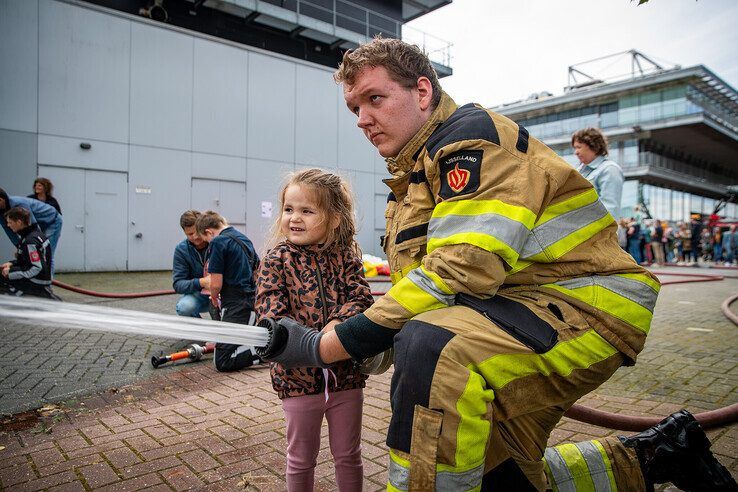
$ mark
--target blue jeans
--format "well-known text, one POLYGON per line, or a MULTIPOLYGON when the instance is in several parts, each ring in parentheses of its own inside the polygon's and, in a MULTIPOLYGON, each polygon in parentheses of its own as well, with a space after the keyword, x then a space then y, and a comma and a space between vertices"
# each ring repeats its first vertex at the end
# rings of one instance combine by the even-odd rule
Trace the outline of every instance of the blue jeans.
POLYGON ((628 241, 628 251, 637 263, 639 264, 643 261, 642 259, 640 245, 640 238, 630 238, 628 241))
POLYGON ((50 244, 51 252, 51 270, 53 274, 54 268, 55 251, 61 234, 63 221, 61 215, 57 215, 57 219, 52 223, 43 231, 44 235, 48 238, 50 244))
POLYGON ((181 316, 196 317, 201 318, 200 313, 209 311, 210 299, 208 296, 198 293, 183 295, 176 304, 176 313, 181 316))

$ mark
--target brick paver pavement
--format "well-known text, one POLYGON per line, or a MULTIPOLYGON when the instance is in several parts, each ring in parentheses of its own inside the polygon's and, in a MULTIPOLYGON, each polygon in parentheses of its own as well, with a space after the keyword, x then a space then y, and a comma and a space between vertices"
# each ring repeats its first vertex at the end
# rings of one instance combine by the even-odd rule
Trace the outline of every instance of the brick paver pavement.
MULTIPOLYGON (((16 418, 11 424, 25 429, 13 430, 5 423, 0 438, 0 483, 5 490, 179 490, 196 489, 219 490, 284 490, 285 437, 281 407, 270 386, 267 368, 250 369, 234 374, 216 373, 209 363, 202 362, 156 373, 129 386, 110 390, 28 415, 27 422, 16 418)), ((581 401, 585 405, 625 414, 661 416, 682 407, 698 412, 738 402, 738 329, 723 317, 719 308, 723 299, 738 292, 738 278, 714 282, 665 286, 662 290, 648 343, 636 366, 620 369, 611 380, 581 401)), ((363 445, 366 490, 380 490, 386 482, 386 450, 384 439, 389 420, 389 373, 370 379, 365 394, 363 445)), ((709 431, 717 457, 738 476, 738 425, 709 431)), ((555 429, 550 443, 601 437, 611 431, 565 418, 555 429)), ((336 490, 325 428, 316 474, 316 490, 336 490)))

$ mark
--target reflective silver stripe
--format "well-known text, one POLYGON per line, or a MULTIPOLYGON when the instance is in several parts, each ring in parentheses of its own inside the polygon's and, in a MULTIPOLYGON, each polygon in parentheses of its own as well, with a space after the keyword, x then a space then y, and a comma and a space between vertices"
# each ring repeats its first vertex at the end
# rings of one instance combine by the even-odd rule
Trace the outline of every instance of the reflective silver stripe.
POLYGON ((591 441, 581 442, 576 444, 586 462, 592 481, 597 492, 612 492, 606 465, 600 452, 591 441))
POLYGON ((554 284, 569 289, 574 289, 594 285, 603 287, 653 312, 657 300, 658 294, 650 285, 636 280, 616 275, 611 275, 607 276, 594 276, 584 277, 558 282, 554 284))
POLYGON ((53 281, 49 280, 41 280, 34 278, 30 278, 29 281, 35 284, 42 285, 51 285, 53 281))
POLYGON ((549 469, 551 478, 553 479, 556 488, 560 492, 576 492, 576 487, 574 483, 573 477, 565 461, 556 448, 546 448, 544 455, 544 459, 549 469))
POLYGON ((533 228, 531 235, 523 247, 521 257, 525 259, 540 253, 547 247, 607 215, 609 213, 600 200, 596 201, 584 206, 563 214, 548 221, 539 226, 533 228))
POLYGON ((447 492, 466 491, 472 489, 481 485, 484 471, 484 465, 482 464, 475 468, 462 472, 455 472, 447 471, 437 472, 436 477, 436 491, 447 492))
MULTIPOLYGON (((436 473, 436 491, 448 492, 465 491, 480 486, 483 478, 484 470, 484 464, 479 465, 479 466, 463 472, 442 471, 436 473)), ((390 458, 390 463, 388 475, 388 481, 394 487, 400 490, 408 490, 410 471, 390 458)))
POLYGON ((499 214, 491 213, 476 215, 449 215, 430 219, 428 233, 429 239, 440 239, 461 233, 479 233, 494 237, 507 245, 519 254, 531 231, 524 224, 499 214))
POLYGON ((388 480, 391 485, 396 488, 400 490, 408 490, 409 476, 409 470, 396 462, 390 458, 390 463, 388 473, 388 480))
POLYGON ((450 306, 455 303, 455 295, 450 295, 438 289, 438 288, 430 277, 428 277, 420 268, 416 268, 408 273, 407 278, 411 281, 418 287, 430 295, 443 304, 450 306))

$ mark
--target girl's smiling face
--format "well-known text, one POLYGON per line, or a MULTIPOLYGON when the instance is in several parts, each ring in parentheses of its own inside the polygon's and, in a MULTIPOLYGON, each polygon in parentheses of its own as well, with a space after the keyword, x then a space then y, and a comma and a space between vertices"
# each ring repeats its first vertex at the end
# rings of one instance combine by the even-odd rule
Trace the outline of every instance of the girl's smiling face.
POLYGON ((284 201, 281 213, 280 224, 280 230, 289 241, 299 246, 322 244, 326 242, 331 222, 336 222, 330 220, 326 213, 320 209, 315 191, 308 187, 292 184, 287 187, 284 194, 284 201))

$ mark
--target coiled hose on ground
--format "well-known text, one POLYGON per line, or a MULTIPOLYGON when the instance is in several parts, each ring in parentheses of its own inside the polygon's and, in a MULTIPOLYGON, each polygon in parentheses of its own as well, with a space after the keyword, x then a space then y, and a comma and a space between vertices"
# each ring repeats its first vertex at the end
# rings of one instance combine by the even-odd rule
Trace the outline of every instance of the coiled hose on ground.
MULTIPOLYGON (((616 430, 637 432, 642 431, 660 422, 663 418, 655 417, 642 417, 619 414, 598 410, 576 404, 566 411, 565 416, 581 422, 616 430)), ((738 403, 710 411, 694 414, 695 417, 705 429, 723 426, 738 422, 738 403)), ((103 293, 77 287, 56 280, 52 283, 60 288, 86 295, 105 298, 138 298, 168 295, 174 294, 174 290, 165 290, 136 293, 103 293)), ((663 281, 662 285, 693 282, 715 281, 722 280, 724 276, 711 275, 658 272, 659 275, 672 275, 689 278, 685 280, 663 281)), ((738 326, 738 316, 731 311, 730 306, 734 301, 738 300, 738 294, 725 299, 721 306, 722 313, 732 322, 738 326)), ((372 282, 388 282, 384 279, 368 279, 372 282)), ((372 295, 384 295, 386 292, 372 292, 372 295)))

